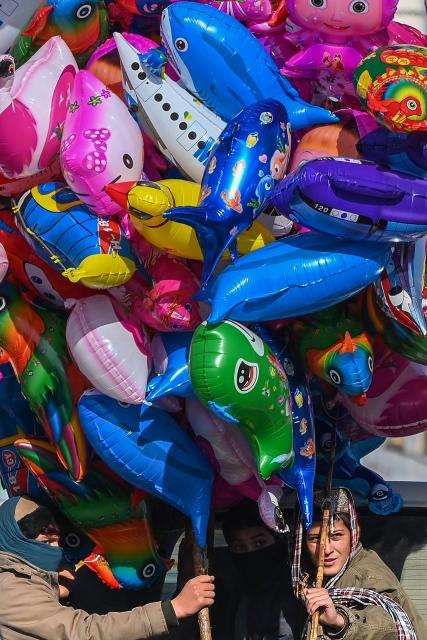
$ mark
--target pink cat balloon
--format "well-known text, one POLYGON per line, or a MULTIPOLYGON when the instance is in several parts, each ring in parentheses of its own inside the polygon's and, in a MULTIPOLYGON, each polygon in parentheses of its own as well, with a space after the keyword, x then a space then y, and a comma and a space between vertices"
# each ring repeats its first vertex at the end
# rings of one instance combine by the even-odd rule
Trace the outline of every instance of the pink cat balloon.
POLYGON ((379 47, 394 44, 410 44, 426 46, 426 36, 414 28, 398 23, 392 22, 397 6, 397 0, 286 0, 290 19, 301 28, 294 33, 288 33, 284 37, 290 46, 296 47, 297 52, 286 61, 282 70, 288 77, 312 81, 311 90, 311 98, 315 104, 329 104, 330 100, 341 106, 357 106, 358 102, 355 96, 352 78, 352 74, 358 63, 367 55, 379 47))
POLYGON ((144 327, 140 324, 129 320, 119 304, 106 295, 100 294, 69 303, 75 305, 67 321, 66 334, 67 343, 74 360, 82 373, 86 376, 93 386, 104 394, 119 401, 132 404, 140 404, 144 401, 148 374, 151 368, 150 343, 144 327))
POLYGON ((71 97, 71 102, 65 123, 60 153, 62 172, 69 186, 92 211, 102 216, 110 216, 121 212, 120 206, 109 197, 104 190, 105 185, 118 181, 138 181, 141 176, 143 164, 143 140, 139 127, 130 114, 125 104, 98 79, 86 70, 80 70, 76 77, 71 97))
POLYGON ((72 86, 78 69, 72 53, 61 37, 57 36, 47 41, 30 59, 16 71, 13 58, 7 55, 0 56, 0 171, 9 179, 31 176, 47 168, 51 163, 58 152, 65 118, 69 104, 72 86))

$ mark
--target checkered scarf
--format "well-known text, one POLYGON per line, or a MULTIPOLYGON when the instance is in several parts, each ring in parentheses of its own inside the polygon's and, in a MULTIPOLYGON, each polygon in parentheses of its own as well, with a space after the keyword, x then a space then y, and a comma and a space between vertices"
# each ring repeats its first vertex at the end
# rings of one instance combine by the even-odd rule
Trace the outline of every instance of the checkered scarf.
MULTIPOLYGON (((333 588, 336 583, 346 570, 358 547, 357 522, 357 515, 352 494, 346 489, 341 488, 334 490, 335 504, 331 510, 331 519, 333 519, 333 512, 344 511, 348 514, 350 521, 351 543, 349 557, 339 573, 328 581, 325 586, 335 604, 353 608, 359 605, 365 606, 374 605, 380 606, 389 613, 396 626, 398 640, 417 640, 414 628, 409 617, 399 604, 388 596, 369 589, 357 588, 333 588), (341 492, 345 492, 345 510, 337 506, 337 496, 344 496, 341 492)), ((291 569, 293 589, 297 598, 303 601, 303 589, 309 585, 314 586, 315 582, 301 567, 302 546, 304 541, 304 531, 302 514, 299 508, 297 509, 292 541, 291 556, 292 560, 291 569)))

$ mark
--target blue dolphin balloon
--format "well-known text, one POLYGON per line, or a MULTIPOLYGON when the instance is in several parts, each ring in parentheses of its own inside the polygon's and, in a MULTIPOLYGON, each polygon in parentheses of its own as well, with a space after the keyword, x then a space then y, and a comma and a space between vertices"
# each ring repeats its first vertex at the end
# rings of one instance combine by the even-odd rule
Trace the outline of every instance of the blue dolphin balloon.
POLYGON ((228 124, 211 150, 203 176, 200 203, 198 207, 177 207, 163 214, 168 219, 187 224, 194 228, 204 255, 202 286, 206 284, 225 250, 229 248, 233 258, 237 257, 237 248, 236 237, 251 225, 254 220, 262 211, 268 199, 272 194, 276 182, 284 177, 288 163, 291 143, 290 130, 286 109, 276 99, 264 100, 245 108, 228 124))
POLYGON ((316 466, 315 425, 311 398, 306 376, 293 357, 288 347, 281 346, 269 330, 263 324, 253 324, 252 328, 263 341, 268 344, 284 367, 288 379, 292 402, 293 438, 293 443, 295 456, 293 465, 281 469, 277 474, 287 486, 296 490, 306 529, 310 528, 312 524, 313 502, 313 490, 316 466))
POLYGON ((168 396, 189 397, 194 397, 194 393, 192 389, 188 367, 190 346, 193 334, 190 332, 178 332, 176 333, 158 333, 154 338, 151 344, 152 353, 157 375, 150 380, 147 386, 146 401, 152 402, 168 396), (157 353, 158 349, 164 353, 157 353), (161 345, 157 345, 160 341, 161 345))
POLYGON ((145 405, 126 405, 93 390, 84 393, 79 402, 78 408, 82 426, 89 441, 99 456, 119 475, 133 485, 167 502, 191 518, 197 539, 201 546, 206 545, 206 534, 210 511, 213 471, 209 463, 197 446, 171 416, 161 409, 145 405))
MULTIPOLYGON (((368 506, 370 511, 378 515, 386 515, 400 511, 403 501, 401 495, 394 492, 391 486, 381 476, 360 463, 361 458, 379 447, 384 442, 385 438, 376 437, 353 444, 336 429, 336 450, 333 477, 333 486, 343 486, 357 493, 368 500, 368 506)), ((318 447, 315 482, 319 486, 324 486, 328 473, 330 458, 329 454, 331 445, 333 424, 329 419, 322 417, 316 417, 316 427, 318 447)))
POLYGON ((207 106, 227 121, 235 117, 244 107, 264 99, 274 97, 286 107, 292 127, 294 130, 319 124, 336 122, 337 118, 325 109, 311 105, 304 101, 293 86, 280 72, 274 61, 264 47, 249 30, 234 18, 208 5, 203 5, 192 2, 178 2, 167 7, 162 13, 161 26, 162 41, 168 55, 168 61, 175 68, 183 84, 207 106))
POLYGON ((230 265, 209 284, 207 291, 196 296, 211 302, 212 308, 208 323, 217 323, 226 318, 246 322, 273 320, 299 316, 332 306, 346 299, 364 288, 378 277, 388 260, 391 250, 387 244, 377 243, 360 243, 338 240, 322 234, 313 232, 279 240, 238 259, 234 264, 230 265))

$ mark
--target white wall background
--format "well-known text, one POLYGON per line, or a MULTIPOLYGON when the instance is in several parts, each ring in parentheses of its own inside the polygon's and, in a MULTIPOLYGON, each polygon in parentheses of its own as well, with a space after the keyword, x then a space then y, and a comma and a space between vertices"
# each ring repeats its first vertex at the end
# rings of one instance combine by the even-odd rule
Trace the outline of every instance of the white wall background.
MULTIPOLYGON (((427 33, 427 15, 424 0, 399 0, 397 13, 395 19, 400 22, 416 27, 425 33, 427 33)), ((374 2, 378 2, 381 0, 374 0, 374 2)))

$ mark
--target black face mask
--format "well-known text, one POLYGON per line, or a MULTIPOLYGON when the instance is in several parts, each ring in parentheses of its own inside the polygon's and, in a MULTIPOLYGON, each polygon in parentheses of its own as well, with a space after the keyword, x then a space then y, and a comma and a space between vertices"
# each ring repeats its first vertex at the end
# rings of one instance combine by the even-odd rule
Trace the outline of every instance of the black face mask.
POLYGON ((277 543, 260 549, 255 551, 242 553, 231 553, 232 558, 240 577, 244 589, 249 590, 258 587, 274 573, 278 567, 285 563, 286 559, 286 549, 284 545, 277 543))

